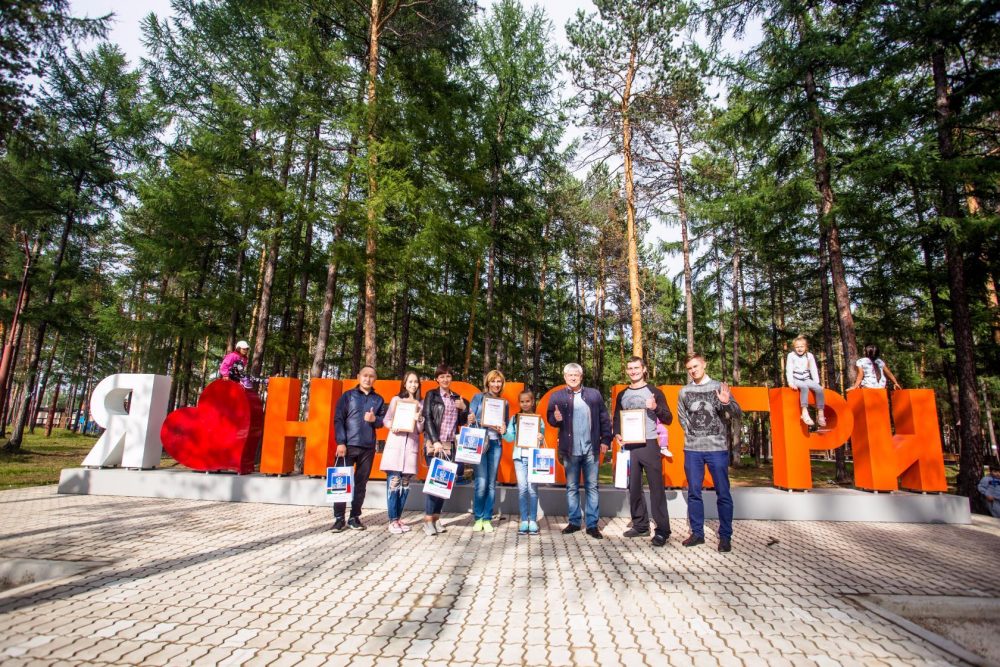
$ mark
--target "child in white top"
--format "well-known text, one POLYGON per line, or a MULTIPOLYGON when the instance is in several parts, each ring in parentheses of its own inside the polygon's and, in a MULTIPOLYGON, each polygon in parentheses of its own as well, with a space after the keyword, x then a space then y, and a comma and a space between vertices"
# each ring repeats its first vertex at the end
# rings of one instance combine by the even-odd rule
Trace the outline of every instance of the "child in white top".
POLYGON ((808 401, 809 391, 813 392, 815 398, 817 413, 816 423, 822 428, 826 426, 824 410, 824 390, 820 382, 819 371, 813 354, 808 351, 808 340, 803 336, 799 336, 793 340, 793 351, 788 354, 786 361, 786 380, 789 387, 800 390, 801 421, 810 427, 814 423, 808 412, 808 401))
POLYGON ((864 388, 885 388, 887 384, 887 378, 892 381, 894 389, 901 389, 900 385, 880 356, 880 351, 877 345, 871 344, 864 347, 864 356, 858 359, 856 363, 858 369, 854 385, 849 389, 864 388))

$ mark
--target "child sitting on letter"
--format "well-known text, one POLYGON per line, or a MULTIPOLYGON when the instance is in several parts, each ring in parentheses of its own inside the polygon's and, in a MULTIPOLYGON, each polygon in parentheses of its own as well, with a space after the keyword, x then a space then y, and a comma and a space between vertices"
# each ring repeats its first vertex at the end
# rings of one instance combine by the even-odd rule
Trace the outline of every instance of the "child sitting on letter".
POLYGON ((814 423, 808 412, 808 397, 810 389, 814 394, 817 412, 817 418, 816 422, 820 428, 826 427, 826 423, 824 411, 824 390, 820 382, 818 368, 813 354, 808 351, 808 341, 805 336, 800 335, 793 340, 793 351, 788 354, 786 361, 786 379, 788 386, 800 391, 801 421, 810 427, 814 423))

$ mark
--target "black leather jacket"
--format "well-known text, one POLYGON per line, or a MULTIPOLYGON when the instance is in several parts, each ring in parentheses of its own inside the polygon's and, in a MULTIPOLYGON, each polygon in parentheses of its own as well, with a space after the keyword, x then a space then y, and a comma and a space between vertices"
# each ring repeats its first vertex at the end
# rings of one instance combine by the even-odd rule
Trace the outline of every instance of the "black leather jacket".
MULTIPOLYGON (((441 440, 440 428, 443 417, 445 407, 438 388, 434 388, 424 396, 424 434, 425 446, 441 440)), ((468 405, 466 401, 466 409, 458 411, 456 423, 456 433, 467 423, 468 413, 468 405)), ((454 391, 450 392, 453 400, 462 398, 454 391)))

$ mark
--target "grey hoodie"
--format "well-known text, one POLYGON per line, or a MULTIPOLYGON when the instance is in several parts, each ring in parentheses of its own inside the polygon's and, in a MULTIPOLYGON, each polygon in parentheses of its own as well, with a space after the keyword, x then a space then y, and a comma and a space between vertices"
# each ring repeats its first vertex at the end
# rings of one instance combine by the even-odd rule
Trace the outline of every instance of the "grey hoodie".
POLYGON ((690 383, 681 389, 678 398, 678 418, 685 433, 684 449, 690 451, 709 452, 729 450, 729 420, 741 419, 742 411, 735 398, 731 397, 728 404, 722 404, 716 395, 721 383, 706 376, 701 384, 690 383))

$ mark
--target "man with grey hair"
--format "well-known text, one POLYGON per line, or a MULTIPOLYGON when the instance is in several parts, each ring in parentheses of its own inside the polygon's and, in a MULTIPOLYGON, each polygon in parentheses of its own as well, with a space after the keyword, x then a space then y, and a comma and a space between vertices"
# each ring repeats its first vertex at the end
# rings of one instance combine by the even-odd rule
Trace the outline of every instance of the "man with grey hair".
POLYGON ((566 471, 568 514, 569 524, 562 530, 563 534, 569 534, 579 531, 585 518, 587 534, 596 539, 604 538, 598 528, 599 511, 598 480, 598 469, 601 455, 607 453, 612 437, 611 419, 599 390, 582 387, 583 369, 579 364, 571 363, 565 366, 563 371, 566 387, 554 393, 549 402, 546 415, 548 424, 558 430, 558 450, 566 471), (579 489, 581 471, 583 475, 586 498, 586 513, 580 512, 579 489))

